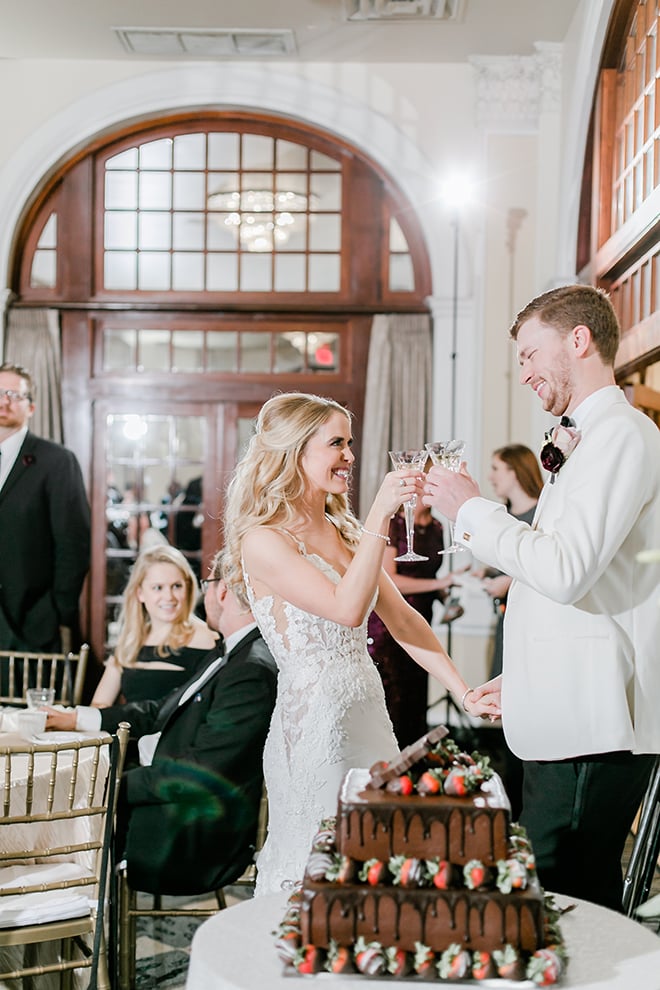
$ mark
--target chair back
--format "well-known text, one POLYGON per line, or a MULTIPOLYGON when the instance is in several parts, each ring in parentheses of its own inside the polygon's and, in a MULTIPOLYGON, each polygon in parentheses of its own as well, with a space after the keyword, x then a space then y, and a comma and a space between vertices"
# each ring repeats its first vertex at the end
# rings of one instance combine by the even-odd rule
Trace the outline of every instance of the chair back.
MULTIPOLYGON (((92 985, 96 985, 96 967, 101 951, 108 872, 112 845, 118 781, 122 771, 129 733, 128 723, 121 723, 115 736, 57 738, 61 734, 53 733, 53 741, 36 742, 20 741, 0 746, 0 945, 38 943, 57 937, 48 931, 59 924, 58 938, 89 933, 95 945, 88 960, 66 961, 48 968, 51 972, 86 965, 94 967, 92 985)), ((8 975, 0 972, 0 981, 8 975)))
POLYGON ((27 689, 32 688, 52 688, 55 692, 54 704, 69 705, 75 706, 81 703, 90 646, 83 644, 78 653, 55 653, 8 650, 0 651, 0 704, 23 705, 27 704, 27 689))

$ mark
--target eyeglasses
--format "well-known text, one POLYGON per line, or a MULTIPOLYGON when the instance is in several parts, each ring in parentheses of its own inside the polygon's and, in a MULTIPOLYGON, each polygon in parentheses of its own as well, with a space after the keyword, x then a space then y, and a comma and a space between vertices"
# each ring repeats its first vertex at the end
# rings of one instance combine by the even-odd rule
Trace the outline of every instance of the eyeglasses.
POLYGON ((10 403, 17 402, 23 399, 31 401, 31 397, 29 393, 23 393, 8 389, 0 389, 0 400, 6 398, 10 403))
POLYGON ((200 582, 200 586, 203 594, 207 592, 210 584, 218 582, 222 580, 222 578, 217 577, 213 578, 202 579, 200 582))

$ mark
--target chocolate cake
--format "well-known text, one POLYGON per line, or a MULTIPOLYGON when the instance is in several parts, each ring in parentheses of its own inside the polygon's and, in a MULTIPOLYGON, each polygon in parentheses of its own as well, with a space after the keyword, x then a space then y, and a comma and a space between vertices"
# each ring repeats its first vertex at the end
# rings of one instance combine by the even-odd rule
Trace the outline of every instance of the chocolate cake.
POLYGON ((523 830, 510 822, 510 806, 500 779, 491 771, 487 757, 462 752, 439 726, 389 763, 349 771, 341 784, 336 818, 322 822, 313 843, 302 885, 293 895, 278 933, 277 948, 284 962, 302 973, 321 970, 446 979, 527 978, 545 986, 558 980, 564 967, 564 954, 554 908, 547 903, 536 877, 533 854, 523 830))

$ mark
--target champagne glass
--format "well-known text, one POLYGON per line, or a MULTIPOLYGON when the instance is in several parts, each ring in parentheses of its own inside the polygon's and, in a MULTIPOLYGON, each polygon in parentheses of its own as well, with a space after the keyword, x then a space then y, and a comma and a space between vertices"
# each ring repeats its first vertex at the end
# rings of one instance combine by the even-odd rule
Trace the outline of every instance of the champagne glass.
MULTIPOLYGON (((417 496, 413 495, 407 502, 403 502, 407 544, 407 552, 395 558, 395 561, 424 561, 430 558, 417 554, 413 549, 414 519, 414 511, 416 506, 417 496)), ((417 469, 422 472, 429 455, 425 450, 410 450, 388 451, 395 470, 405 469, 411 467, 417 469)))
MULTIPOLYGON (((455 472, 459 472, 466 441, 460 440, 449 440, 447 441, 439 441, 425 444, 426 450, 434 465, 439 465, 455 472)), ((439 555, 466 551, 464 547, 456 543, 454 536, 454 524, 447 519, 450 546, 439 552, 439 555)))

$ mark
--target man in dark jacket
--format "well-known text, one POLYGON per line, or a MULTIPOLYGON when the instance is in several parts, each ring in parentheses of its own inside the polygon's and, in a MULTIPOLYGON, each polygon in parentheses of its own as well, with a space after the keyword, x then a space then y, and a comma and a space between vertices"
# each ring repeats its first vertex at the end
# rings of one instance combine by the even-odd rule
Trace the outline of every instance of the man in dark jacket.
MULTIPOLYGON (((208 624, 223 634, 227 652, 216 648, 189 682, 163 699, 118 705, 103 709, 77 708, 77 728, 99 728, 114 732, 121 720, 131 723, 131 738, 137 738, 141 765, 124 772, 120 789, 119 830, 124 832, 129 885, 136 889, 153 893, 192 894, 212 891, 237 879, 252 859, 262 788, 262 754, 276 695, 277 669, 247 606, 223 583, 220 554, 213 564, 211 575, 203 584, 208 624)), ((73 713, 49 712, 48 728, 70 728, 73 713)))
POLYGON ((76 647, 79 637, 79 598, 90 560, 90 512, 80 467, 73 453, 61 445, 34 435, 27 428, 34 411, 34 387, 30 374, 23 368, 7 363, 0 365, 0 649, 8 649, 56 652, 62 648, 61 628, 71 629, 71 644, 76 647))

